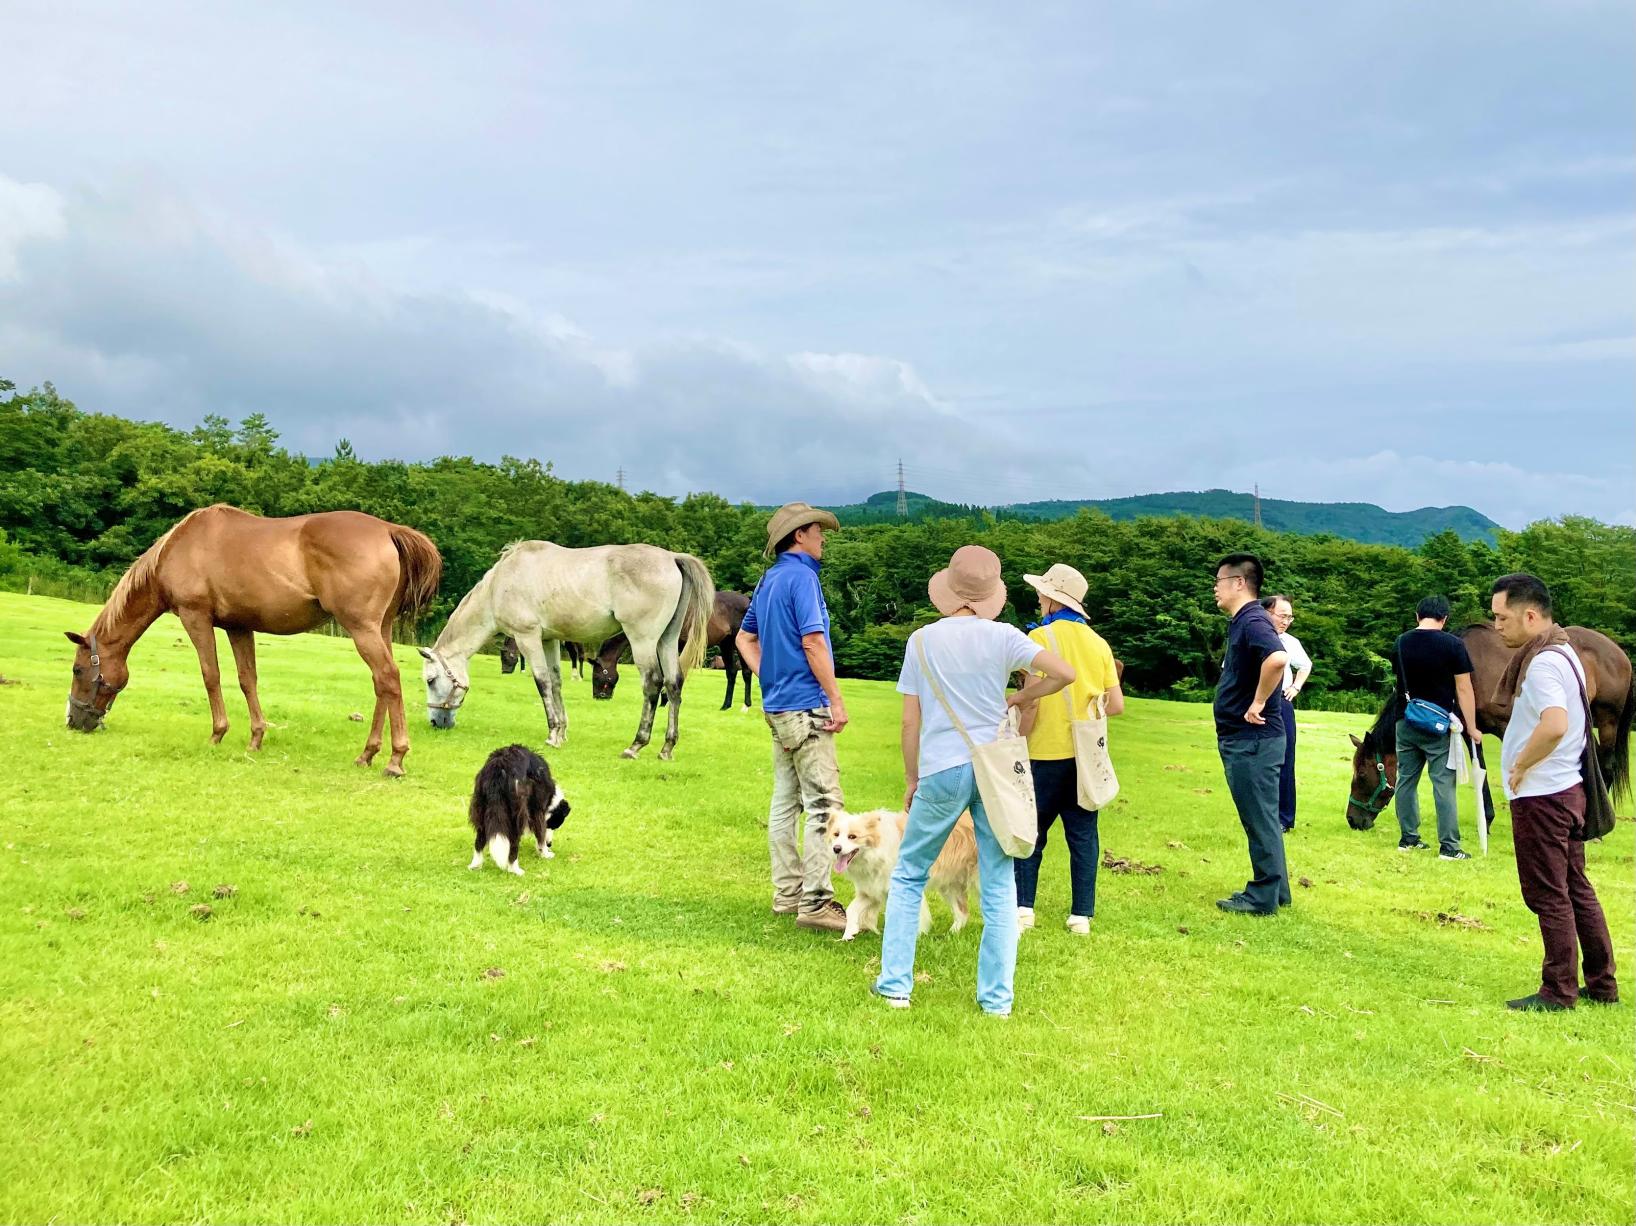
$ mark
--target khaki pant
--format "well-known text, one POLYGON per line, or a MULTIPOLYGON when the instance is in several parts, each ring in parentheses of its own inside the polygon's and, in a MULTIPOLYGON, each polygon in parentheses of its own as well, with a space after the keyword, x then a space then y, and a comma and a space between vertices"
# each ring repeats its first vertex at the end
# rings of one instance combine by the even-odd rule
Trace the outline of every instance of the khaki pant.
POLYGON ((821 731, 831 715, 827 707, 810 710, 764 714, 772 733, 773 787, 768 820, 768 831, 775 910, 813 911, 821 907, 833 897, 830 856, 824 829, 830 814, 844 807, 833 733, 821 731), (806 814, 804 854, 800 846, 803 810, 806 814))

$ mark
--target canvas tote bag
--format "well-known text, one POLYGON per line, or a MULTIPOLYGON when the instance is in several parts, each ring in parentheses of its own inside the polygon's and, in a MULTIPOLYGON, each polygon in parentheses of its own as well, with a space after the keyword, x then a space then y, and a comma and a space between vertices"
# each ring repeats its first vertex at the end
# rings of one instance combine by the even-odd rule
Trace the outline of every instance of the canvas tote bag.
POLYGON ((1037 814, 1026 738, 1017 735, 1014 709, 1009 708, 999 727, 996 741, 976 746, 953 710, 927 661, 921 639, 916 635, 915 646, 922 673, 950 721, 971 752, 975 778, 990 828, 1005 855, 1018 859, 1032 854, 1038 837, 1037 814))
MULTIPOLYGON (((1108 749, 1108 720, 1105 713, 1104 698, 1099 694, 1087 711, 1085 719, 1076 719, 1070 685, 1061 691, 1066 710, 1076 769, 1078 803, 1083 807, 1094 812, 1102 809, 1116 797, 1119 786, 1108 749)), ((1054 631, 1047 626, 1046 636, 1053 652, 1061 656, 1054 631)))

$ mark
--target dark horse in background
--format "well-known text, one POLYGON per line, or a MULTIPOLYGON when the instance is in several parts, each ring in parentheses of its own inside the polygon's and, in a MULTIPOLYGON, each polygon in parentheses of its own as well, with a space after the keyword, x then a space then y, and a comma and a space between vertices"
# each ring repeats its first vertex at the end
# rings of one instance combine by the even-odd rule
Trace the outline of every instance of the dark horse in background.
MULTIPOLYGON (((1629 801, 1631 794, 1629 735, 1636 708, 1636 689, 1631 662, 1617 644, 1599 632, 1576 625, 1565 630, 1585 670, 1599 761, 1604 778, 1616 801, 1629 801)), ((1379 813, 1390 803, 1397 787, 1395 729, 1399 714, 1399 699, 1395 691, 1364 738, 1354 737, 1353 777, 1346 810, 1349 826, 1361 830, 1372 828, 1379 813)), ((1472 660, 1478 727, 1482 733, 1503 737, 1511 715, 1511 706, 1497 702, 1494 691, 1514 653, 1489 624, 1479 623, 1459 632, 1472 660)), ((1492 825, 1495 810, 1487 779, 1482 792, 1485 820, 1492 825)), ((1487 768, 1479 745, 1479 761, 1487 768)))
MULTIPOLYGON (((518 669, 523 662, 520 648, 515 638, 508 635, 502 637, 500 656, 502 673, 507 675, 518 669)), ((563 641, 562 652, 568 659, 571 670, 579 681, 584 679, 584 666, 587 654, 584 645, 575 642, 563 641)), ((530 675, 525 666, 521 671, 524 676, 530 675)))
MULTIPOLYGON (((736 677, 742 671, 743 685, 743 711, 751 710, 753 675, 737 652, 735 640, 749 605, 749 598, 739 593, 717 591, 711 617, 706 630, 706 648, 715 647, 720 651, 727 676, 726 694, 720 710, 727 710, 732 706, 736 677)), ((610 700, 618 681, 618 664, 627 647, 626 637, 622 633, 604 643, 592 660, 592 690, 594 699, 610 700)), ((688 636, 684 631, 683 643, 688 636)))

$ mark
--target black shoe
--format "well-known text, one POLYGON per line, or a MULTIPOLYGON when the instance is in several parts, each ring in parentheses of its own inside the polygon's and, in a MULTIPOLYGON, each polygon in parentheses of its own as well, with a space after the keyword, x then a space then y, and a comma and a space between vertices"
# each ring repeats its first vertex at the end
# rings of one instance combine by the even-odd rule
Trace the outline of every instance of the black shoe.
POLYGON ((1230 898, 1218 900, 1216 904, 1219 909, 1231 913, 1265 916, 1276 914, 1276 909, 1266 910, 1257 907, 1247 899, 1240 895, 1236 895, 1230 898))
POLYGON ((1573 1007, 1544 998, 1536 993, 1520 998, 1506 1001, 1508 1009, 1520 1011, 1533 1011, 1548 1012, 1565 1011, 1573 1007))
POLYGON ((1401 852, 1408 852, 1422 850, 1430 850, 1430 846, 1417 837, 1410 839, 1401 839, 1397 849, 1401 852))
POLYGON ((1287 834, 1293 831, 1295 827, 1294 823, 1288 824, 1281 824, 1283 833, 1287 834))
POLYGON ((1619 998, 1616 991, 1612 996, 1598 996, 1582 990, 1579 999, 1584 1002, 1605 1006, 1613 1006, 1619 1004, 1619 998))
POLYGON ((1441 851, 1439 855, 1439 859, 1449 861, 1455 861, 1470 860, 1472 857, 1467 853, 1462 850, 1457 849, 1451 852, 1449 851, 1441 851))

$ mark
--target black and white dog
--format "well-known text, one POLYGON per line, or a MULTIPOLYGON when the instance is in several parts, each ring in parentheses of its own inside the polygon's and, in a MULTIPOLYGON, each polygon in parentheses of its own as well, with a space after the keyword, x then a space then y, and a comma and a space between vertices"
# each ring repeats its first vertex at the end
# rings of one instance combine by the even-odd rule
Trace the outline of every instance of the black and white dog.
POLYGON ((524 875, 517 859, 524 831, 532 830, 542 858, 553 858, 552 832, 563 824, 571 809, 553 778, 546 760, 518 743, 493 752, 476 775, 468 816, 475 833, 474 854, 469 869, 480 869, 485 846, 496 864, 514 874, 524 875))

